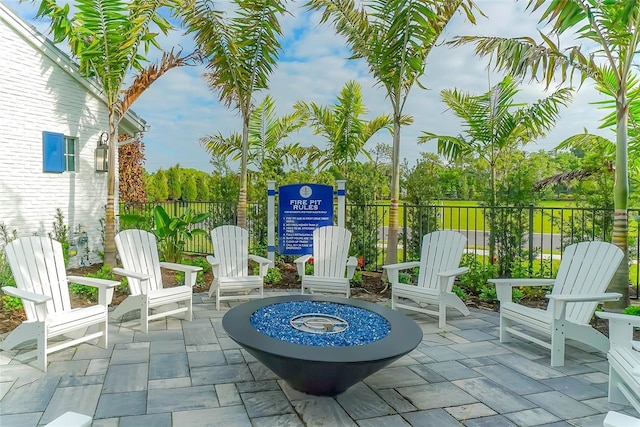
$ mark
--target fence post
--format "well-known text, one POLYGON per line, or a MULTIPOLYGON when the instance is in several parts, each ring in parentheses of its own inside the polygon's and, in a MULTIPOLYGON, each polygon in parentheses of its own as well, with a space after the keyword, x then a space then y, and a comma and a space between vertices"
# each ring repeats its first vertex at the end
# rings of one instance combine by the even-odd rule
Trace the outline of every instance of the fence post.
POLYGON ((274 266, 275 258, 275 196, 276 192, 275 187, 275 181, 269 180, 271 181, 267 181, 267 193, 268 197, 267 210, 267 231, 268 245, 267 249, 268 251, 268 258, 274 266))
POLYGON ((345 228, 345 211, 346 195, 345 186, 346 180, 336 180, 337 186, 338 211, 337 216, 337 225, 342 228, 345 228))
POLYGON ((528 256, 529 260, 529 276, 531 277, 533 273, 533 253, 534 245, 533 247, 534 223, 534 208, 533 204, 529 204, 529 209, 529 252, 528 256))
POLYGON ((407 258, 407 224, 408 220, 407 211, 407 206, 406 202, 403 202, 403 262, 406 262, 407 258))

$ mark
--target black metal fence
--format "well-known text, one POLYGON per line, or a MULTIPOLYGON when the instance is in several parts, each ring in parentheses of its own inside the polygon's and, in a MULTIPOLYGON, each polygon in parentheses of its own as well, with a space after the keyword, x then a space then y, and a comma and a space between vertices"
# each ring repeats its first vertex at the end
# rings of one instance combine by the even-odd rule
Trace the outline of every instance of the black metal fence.
MULTIPOLYGON (((451 229, 463 233, 468 239, 467 252, 473 253, 485 262, 490 260, 506 266, 516 262, 528 269, 530 273, 543 271, 551 277, 558 265, 552 261, 558 259, 567 245, 580 241, 591 240, 610 240, 613 222, 613 211, 609 209, 531 206, 521 207, 486 207, 466 205, 454 201, 443 205, 423 206, 400 204, 398 260, 404 261, 418 258, 421 239, 424 234, 439 229, 451 229)), ((352 253, 361 257, 366 268, 379 271, 385 263, 387 245, 389 205, 380 203, 367 205, 347 205, 346 214, 347 227, 352 231, 352 253)), ((189 202, 177 201, 157 203, 121 204, 120 215, 133 214, 147 218, 146 226, 151 228, 151 211, 156 204, 161 204, 171 216, 179 216, 189 207, 197 213, 207 212, 211 215, 200 227, 209 230, 220 225, 236 223, 236 202, 189 202)), ((267 238, 266 203, 249 203, 247 220, 252 250, 266 254, 267 238)), ((630 219, 629 242, 629 254, 632 282, 637 286, 640 281, 640 272, 638 268, 640 232, 638 222, 630 219)), ((213 253, 208 236, 196 236, 188 245, 186 252, 204 254, 213 253)), ((129 228, 142 225, 120 220, 120 228, 129 228)), ((640 217, 640 209, 629 209, 629 218, 640 217)))

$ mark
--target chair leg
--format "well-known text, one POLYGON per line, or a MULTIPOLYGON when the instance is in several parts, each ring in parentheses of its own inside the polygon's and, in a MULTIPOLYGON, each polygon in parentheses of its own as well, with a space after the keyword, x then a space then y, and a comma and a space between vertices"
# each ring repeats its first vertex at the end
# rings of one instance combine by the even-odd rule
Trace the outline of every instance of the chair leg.
POLYGON ((148 326, 149 320, 148 321, 149 312, 148 301, 149 300, 145 299, 142 304, 141 311, 141 328, 143 333, 148 334, 149 328, 149 324, 148 326))
POLYGON ((440 300, 439 305, 439 326, 437 326, 441 329, 446 327, 446 313, 447 305, 445 301, 440 300))
POLYGON ((105 322, 99 324, 99 330, 102 334, 97 343, 98 346, 106 349, 108 345, 108 316, 105 322))
POLYGON ((219 311, 220 309, 220 300, 221 294, 219 286, 216 290, 216 310, 219 311))
POLYGON ((623 381, 619 374, 610 365, 609 372, 608 399, 609 402, 619 404, 628 405, 629 403, 627 399, 621 391, 619 387, 623 382, 623 381))
POLYGON ((393 290, 392 289, 391 304, 391 308, 395 310, 396 309, 397 297, 393 292, 393 290))
POLYGON ((47 370, 47 342, 46 331, 43 330, 42 333, 39 333, 36 340, 37 342, 37 347, 36 351, 37 355, 37 367, 44 372, 48 371, 47 370))
POLYGON ((510 333, 507 330, 507 328, 511 327, 512 323, 513 322, 509 319, 505 318, 504 316, 500 315, 500 342, 511 342, 512 338, 510 333))
POLYGON ((187 305, 187 310, 185 314, 185 319, 189 321, 192 321, 193 319, 193 313, 192 306, 193 308, 192 301, 192 296, 185 302, 187 305))
POLYGON ((551 367, 564 366, 565 350, 565 333, 564 322, 556 320, 552 323, 551 340, 551 367))

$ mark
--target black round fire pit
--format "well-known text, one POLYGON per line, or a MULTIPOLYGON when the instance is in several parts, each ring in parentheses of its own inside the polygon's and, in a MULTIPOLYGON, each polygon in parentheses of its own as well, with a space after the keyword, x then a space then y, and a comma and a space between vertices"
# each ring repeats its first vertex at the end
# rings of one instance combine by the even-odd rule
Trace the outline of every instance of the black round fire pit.
MULTIPOLYGON (((413 350, 422 340, 422 331, 414 321, 401 313, 373 303, 351 299, 310 295, 292 295, 254 300, 234 307, 225 314, 222 320, 223 327, 231 338, 295 389, 308 394, 333 396, 343 392, 351 386, 413 350), (275 338, 257 330, 252 323, 252 317, 265 318, 265 322, 269 322, 268 316, 263 316, 264 309, 270 306, 277 310, 280 305, 298 301, 320 302, 344 306, 347 312, 354 307, 374 317, 382 317, 382 323, 389 323, 382 336, 373 338, 370 342, 333 346, 329 344, 310 345, 291 342, 281 338, 275 338)), ((312 334, 326 333, 339 339, 344 337, 350 327, 352 334, 354 326, 349 326, 349 319, 343 319, 339 316, 331 316, 329 320, 321 313, 314 312, 291 317, 285 326, 277 325, 272 329, 279 330, 294 328, 312 334)), ((365 335, 377 333, 366 330, 365 335)))

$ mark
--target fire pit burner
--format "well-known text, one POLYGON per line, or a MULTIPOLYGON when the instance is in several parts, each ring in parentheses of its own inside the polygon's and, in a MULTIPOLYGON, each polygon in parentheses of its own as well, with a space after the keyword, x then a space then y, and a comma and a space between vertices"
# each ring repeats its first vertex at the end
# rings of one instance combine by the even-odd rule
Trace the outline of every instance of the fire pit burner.
POLYGON ((349 324, 347 321, 336 316, 320 313, 306 313, 294 317, 290 321, 291 326, 296 329, 305 332, 319 334, 333 334, 343 332, 349 328, 349 324))

